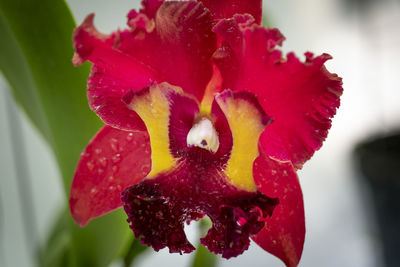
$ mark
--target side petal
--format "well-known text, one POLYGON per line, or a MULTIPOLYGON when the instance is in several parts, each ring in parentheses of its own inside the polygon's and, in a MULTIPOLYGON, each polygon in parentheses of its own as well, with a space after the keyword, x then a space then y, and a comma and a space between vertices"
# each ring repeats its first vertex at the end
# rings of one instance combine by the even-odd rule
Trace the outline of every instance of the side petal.
POLYGON ((265 219, 265 226, 258 234, 253 237, 253 240, 264 249, 282 260, 289 267, 297 266, 302 253, 305 235, 305 223, 303 199, 301 188, 295 171, 290 161, 284 162, 276 160, 265 155, 261 155, 254 161, 254 177, 256 185, 261 192, 270 197, 275 197, 279 199, 279 203, 275 208, 271 217, 265 219))
POLYGON ((236 16, 231 19, 221 21, 213 28, 222 43, 221 47, 214 53, 214 58, 221 71, 224 82, 223 88, 249 91, 258 95, 260 103, 265 111, 274 118, 274 122, 265 130, 261 137, 262 145, 267 154, 281 160, 290 160, 296 168, 300 168, 321 146, 326 137, 331 126, 331 120, 340 104, 340 97, 342 93, 342 79, 326 70, 324 63, 332 57, 326 54, 316 57, 310 53, 306 53, 306 59, 303 63, 291 52, 284 59, 279 51, 274 47, 281 45, 284 39, 278 30, 264 28, 254 23, 250 16, 236 16))
POLYGON ((204 91, 212 75, 212 67, 211 58, 216 48, 216 35, 212 32, 213 22, 211 14, 207 8, 201 3, 193 1, 171 1, 162 3, 154 14, 154 8, 160 4, 159 1, 147 1, 145 9, 139 12, 131 11, 128 16, 128 25, 132 28, 119 33, 115 46, 119 50, 130 55, 156 70, 158 82, 167 82, 173 85, 181 87, 185 92, 195 96, 199 101, 203 98, 204 91), (149 2, 153 2, 153 8, 149 7, 149 2))
POLYGON ((127 187, 135 184, 142 180, 148 173, 151 167, 149 138, 146 132, 132 132, 122 131, 108 126, 104 126, 91 141, 81 155, 72 183, 69 202, 72 216, 77 224, 84 226, 92 219, 102 215, 122 206, 120 195, 123 190, 127 187))
POLYGON ((219 19, 230 18, 237 14, 243 14, 247 13, 252 15, 255 19, 258 24, 262 23, 261 22, 262 16, 262 0, 250 0, 245 1, 241 0, 199 0, 204 3, 206 7, 208 7, 215 18, 219 19))
POLYGON ((94 64, 91 71, 88 83, 88 98, 91 109, 107 124, 116 128, 128 130, 144 129, 144 125, 136 114, 130 110, 122 103, 121 98, 128 90, 138 90, 149 85, 150 81, 156 79, 154 72, 147 66, 128 55, 122 53, 112 48, 113 42, 113 37, 99 33, 93 25, 94 14, 90 14, 84 21, 74 32, 74 44, 76 52, 73 61, 75 65, 82 64, 86 59, 94 64))

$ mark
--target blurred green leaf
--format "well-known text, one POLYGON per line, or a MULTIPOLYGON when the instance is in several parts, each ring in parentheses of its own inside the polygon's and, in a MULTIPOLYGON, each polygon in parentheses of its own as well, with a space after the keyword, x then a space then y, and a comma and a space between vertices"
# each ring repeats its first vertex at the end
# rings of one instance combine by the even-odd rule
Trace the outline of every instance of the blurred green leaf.
POLYGON ((69 234, 68 221, 68 215, 67 210, 63 210, 58 217, 50 232, 44 251, 47 253, 39 253, 40 266, 45 267, 60 266, 58 267, 70 266, 69 258, 70 259, 69 255, 71 252, 71 235, 69 234))
MULTIPOLYGON (((69 196, 69 189, 77 161, 81 152, 95 132, 101 127, 102 123, 89 109, 86 97, 86 82, 89 72, 89 64, 75 69, 70 61, 73 55, 72 42, 72 32, 75 25, 73 18, 65 2, 61 0, 0 0, 0 68, 13 90, 13 94, 34 124, 47 140, 56 156, 62 174, 66 195, 69 196)), ((107 266, 115 256, 119 255, 129 240, 129 229, 126 224, 124 214, 119 210, 94 221, 84 228, 79 228, 72 221, 71 217, 66 212, 66 222, 61 223, 68 231, 62 233, 61 237, 56 238, 59 248, 68 251, 69 259, 65 266, 107 266)), ((54 253, 51 255, 62 255, 51 245, 45 253, 54 253), (50 252, 51 248, 57 252, 50 252)))
POLYGON ((134 263, 138 255, 139 255, 145 252, 149 247, 147 246, 142 245, 139 239, 133 238, 132 239, 130 242, 130 244, 126 251, 125 250, 122 256, 124 262, 124 266, 127 267, 131 267, 135 266, 134 263))
POLYGON ((194 259, 191 266, 194 267, 203 267, 205 266, 210 267, 214 267, 218 266, 218 259, 216 255, 210 252, 207 248, 200 244, 199 244, 196 250, 195 254, 194 259))
MULTIPOLYGON (((214 267, 218 266, 219 259, 218 256, 209 251, 207 248, 200 244, 199 244, 196 250, 191 266, 194 267, 201 267, 205 266, 210 267, 214 267)), ((212 225, 211 220, 207 217, 202 218, 199 223, 200 234, 201 236, 205 236, 206 235, 208 230, 212 225)))

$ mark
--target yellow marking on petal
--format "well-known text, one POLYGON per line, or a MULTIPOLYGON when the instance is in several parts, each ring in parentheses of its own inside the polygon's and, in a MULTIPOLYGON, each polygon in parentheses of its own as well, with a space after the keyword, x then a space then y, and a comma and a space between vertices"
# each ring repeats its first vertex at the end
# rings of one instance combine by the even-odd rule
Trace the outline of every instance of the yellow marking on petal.
POLYGON ((148 176, 148 178, 154 177, 161 172, 166 171, 175 165, 175 160, 170 152, 169 145, 169 115, 170 117, 169 103, 167 96, 169 91, 174 90, 181 92, 180 88, 172 86, 166 83, 162 83, 160 84, 151 86, 148 93, 141 95, 137 95, 134 97, 129 105, 131 109, 135 111, 141 118, 145 124, 150 137, 151 153, 152 168, 148 176))
POLYGON ((214 65, 213 66, 213 73, 211 78, 206 88, 203 99, 202 100, 200 106, 200 113, 203 115, 207 115, 211 113, 212 102, 213 102, 215 93, 219 92, 222 87, 222 82, 223 82, 221 74, 218 68, 214 65))
POLYGON ((257 156, 259 156, 258 145, 258 139, 265 127, 262 123, 262 115, 258 109, 254 105, 254 104, 245 99, 235 98, 233 96, 222 99, 217 97, 216 99, 227 119, 232 133, 233 143, 230 159, 228 160, 225 173, 233 185, 240 189, 248 191, 257 191, 253 176, 253 163, 257 156))

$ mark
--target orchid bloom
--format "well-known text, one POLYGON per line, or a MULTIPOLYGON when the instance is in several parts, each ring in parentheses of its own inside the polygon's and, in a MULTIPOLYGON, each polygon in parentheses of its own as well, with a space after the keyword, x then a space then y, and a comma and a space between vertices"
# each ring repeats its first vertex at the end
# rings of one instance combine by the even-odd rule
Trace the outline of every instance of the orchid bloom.
POLYGON ((170 252, 189 253, 195 249, 186 238, 183 225, 206 215, 212 220, 212 226, 201 241, 209 250, 226 258, 237 256, 247 249, 251 238, 265 250, 280 258, 288 266, 296 266, 301 258, 305 234, 305 223, 302 193, 296 172, 321 146, 331 126, 331 120, 339 106, 342 89, 341 78, 327 71, 324 64, 331 57, 326 54, 316 57, 307 52, 303 63, 291 52, 285 58, 277 47, 282 45, 285 37, 277 30, 260 26, 262 1, 216 0, 180 1, 144 0, 140 11, 131 10, 128 15, 128 29, 116 31, 109 35, 99 33, 93 25, 93 13, 74 31, 75 54, 73 61, 76 66, 87 60, 93 63, 88 83, 87 93, 90 107, 106 124, 91 141, 81 155, 72 184, 70 196, 70 211, 77 224, 84 226, 92 219, 123 206, 134 234, 145 244, 157 250, 168 247, 170 252))

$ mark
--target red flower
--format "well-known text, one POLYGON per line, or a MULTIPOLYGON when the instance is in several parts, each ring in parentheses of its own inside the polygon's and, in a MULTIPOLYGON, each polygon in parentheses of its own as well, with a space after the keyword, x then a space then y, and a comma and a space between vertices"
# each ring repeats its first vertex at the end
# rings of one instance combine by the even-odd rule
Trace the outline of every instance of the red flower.
POLYGON ((218 0, 213 1, 165 2, 161 0, 143 0, 143 9, 138 12, 132 10, 128 15, 129 29, 106 35, 100 33, 93 27, 93 15, 89 15, 74 32, 75 54, 73 61, 76 66, 87 60, 93 63, 88 83, 88 97, 90 106, 107 125, 93 139, 82 154, 72 184, 70 198, 71 213, 77 223, 83 227, 91 220, 123 205, 131 228, 144 244, 150 245, 156 250, 169 246, 170 252, 189 253, 195 248, 187 241, 183 228, 184 223, 208 215, 214 225, 201 242, 213 252, 227 258, 238 255, 248 248, 250 237, 263 248, 283 260, 287 266, 297 266, 301 256, 305 233, 303 199, 296 172, 321 146, 326 137, 342 93, 341 80, 337 75, 329 73, 323 65, 331 56, 325 54, 317 57, 307 52, 303 63, 291 52, 284 58, 276 47, 281 45, 284 38, 278 30, 261 27, 261 1, 218 0))

